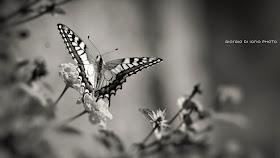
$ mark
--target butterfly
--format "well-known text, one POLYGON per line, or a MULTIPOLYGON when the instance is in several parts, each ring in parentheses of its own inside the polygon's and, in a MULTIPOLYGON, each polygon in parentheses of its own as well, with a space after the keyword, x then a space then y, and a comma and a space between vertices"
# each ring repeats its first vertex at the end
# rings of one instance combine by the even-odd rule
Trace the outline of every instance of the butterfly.
POLYGON ((110 106, 110 101, 111 95, 115 95, 117 90, 122 88, 122 83, 126 82, 126 78, 144 69, 159 63, 163 60, 159 58, 143 57, 135 57, 118 59, 110 61, 105 63, 101 55, 97 55, 96 57, 89 53, 88 48, 79 36, 67 26, 63 24, 57 24, 58 29, 66 45, 66 47, 73 59, 78 65, 77 70, 79 73, 79 78, 85 90, 83 94, 93 94, 97 99, 102 99, 107 98, 110 106))

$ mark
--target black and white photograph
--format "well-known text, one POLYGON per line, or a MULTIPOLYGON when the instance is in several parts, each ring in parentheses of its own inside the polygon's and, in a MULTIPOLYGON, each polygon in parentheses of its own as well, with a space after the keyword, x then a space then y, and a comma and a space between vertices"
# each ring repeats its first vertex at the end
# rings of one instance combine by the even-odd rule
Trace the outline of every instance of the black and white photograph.
POLYGON ((177 158, 280 158, 280 153, 280 68, 280 1, 227 0, 223 1, 197 0, 0 0, 0 154, 0 158, 160 158, 164 157, 177 158))

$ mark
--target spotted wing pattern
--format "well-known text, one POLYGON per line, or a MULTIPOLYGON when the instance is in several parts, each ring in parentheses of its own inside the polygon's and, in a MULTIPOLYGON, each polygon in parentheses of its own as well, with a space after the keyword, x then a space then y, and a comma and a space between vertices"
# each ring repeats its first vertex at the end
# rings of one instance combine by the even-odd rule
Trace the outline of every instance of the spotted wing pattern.
POLYGON ((111 71, 114 76, 111 80, 108 80, 104 82, 100 89, 96 90, 95 95, 97 99, 104 98, 108 98, 109 102, 112 94, 114 94, 115 96, 117 89, 122 89, 122 85, 125 81, 126 83, 126 78, 144 69, 159 63, 163 60, 159 58, 139 57, 134 57, 132 58, 127 58, 119 59, 107 62, 105 68, 111 71))
POLYGON ((63 39, 67 49, 75 62, 76 62, 78 66, 77 69, 79 73, 79 79, 81 80, 86 92, 93 92, 94 78, 94 69, 93 65, 94 61, 91 56, 87 52, 87 48, 86 44, 82 41, 80 37, 64 24, 57 24, 58 29, 63 39))

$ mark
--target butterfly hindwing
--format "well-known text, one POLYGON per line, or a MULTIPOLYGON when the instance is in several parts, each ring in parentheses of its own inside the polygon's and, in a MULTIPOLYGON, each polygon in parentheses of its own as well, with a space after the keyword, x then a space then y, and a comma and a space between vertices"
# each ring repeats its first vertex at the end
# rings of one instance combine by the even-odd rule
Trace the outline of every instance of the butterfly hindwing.
POLYGON ((93 90, 94 76, 93 71, 94 73, 93 66, 93 60, 89 57, 91 57, 87 52, 87 47, 86 45, 76 33, 66 26, 62 24, 57 24, 58 29, 66 45, 66 47, 75 62, 77 63, 78 67, 77 69, 79 73, 79 77, 85 89, 85 92, 92 92, 93 90))
POLYGON ((139 57, 141 58, 135 57, 133 58, 126 58, 110 61, 105 64, 107 69, 111 71, 115 76, 113 80, 108 83, 98 90, 96 91, 95 96, 99 98, 96 99, 104 98, 108 98, 109 102, 112 94, 114 94, 115 96, 117 89, 122 89, 122 85, 125 81, 126 83, 126 78, 144 69, 159 63, 163 60, 159 58, 139 57))

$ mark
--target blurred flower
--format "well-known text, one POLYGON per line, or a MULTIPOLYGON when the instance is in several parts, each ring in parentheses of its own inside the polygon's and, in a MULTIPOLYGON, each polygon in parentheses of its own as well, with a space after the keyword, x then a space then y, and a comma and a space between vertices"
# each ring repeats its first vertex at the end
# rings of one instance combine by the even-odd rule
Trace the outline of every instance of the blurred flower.
POLYGON ((47 70, 45 60, 41 58, 38 58, 34 60, 34 62, 35 68, 33 69, 31 77, 29 81, 28 80, 29 85, 30 83, 37 80, 43 76, 45 76, 47 74, 47 70))
POLYGON ((243 150, 242 152, 242 147, 240 143, 238 141, 234 140, 228 140, 225 145, 224 148, 225 148, 224 150, 227 156, 228 155, 234 157, 238 157, 242 154, 243 150))
POLYGON ((31 80, 33 71, 35 69, 35 65, 33 64, 28 60, 24 60, 17 62, 14 69, 13 79, 14 81, 27 83, 31 80))
POLYGON ((156 129, 154 133, 157 139, 161 139, 162 135, 163 135, 164 131, 165 128, 169 127, 168 122, 168 120, 165 120, 166 113, 165 110, 166 112, 165 108, 162 112, 160 109, 156 111, 156 114, 153 110, 152 113, 147 114, 149 115, 151 119, 150 122, 153 123, 153 128, 157 128, 156 129))
POLYGON ((17 62, 14 68, 14 72, 12 80, 15 81, 20 82, 24 82, 30 85, 31 85, 32 82, 36 81, 42 77, 47 75, 47 68, 45 62, 43 58, 36 58, 33 63, 28 60, 24 60, 17 62))
POLYGON ((63 9, 54 3, 53 2, 50 4, 43 5, 38 8, 38 12, 42 12, 40 13, 44 12, 49 13, 54 16, 59 15, 65 15, 66 13, 63 9))
POLYGON ((198 112, 202 112, 204 109, 202 104, 198 101, 193 99, 190 101, 188 101, 188 97, 182 96, 178 98, 177 103, 180 108, 184 108, 184 111, 183 109, 182 114, 184 114, 188 113, 189 110, 193 108, 193 110, 197 111, 198 112))
POLYGON ((84 89, 82 85, 81 84, 81 80, 77 77, 79 77, 79 74, 77 70, 76 71, 77 66, 76 66, 71 63, 65 63, 58 66, 62 69, 59 72, 59 76, 63 79, 66 85, 76 90, 81 94, 85 93, 84 92, 84 89))
MULTIPOLYGON (((183 97, 178 98, 177 103, 180 108, 180 109, 184 107, 184 108, 180 113, 180 118, 185 121, 184 122, 185 125, 188 126, 194 122, 192 121, 198 120, 204 117, 205 112, 206 112, 202 104, 198 101, 193 99, 190 101, 188 101, 188 97, 181 96, 183 97)), ((181 126, 181 127, 183 131, 185 130, 185 126, 181 126)))
POLYGON ((210 143, 209 142, 210 134, 211 130, 212 132, 213 122, 209 114, 208 110, 204 108, 204 106, 198 101, 193 99, 188 101, 188 97, 182 96, 177 101, 178 106, 183 109, 180 115, 181 119, 185 122, 179 127, 179 131, 187 135, 187 140, 186 138, 185 143, 206 144, 210 143))
POLYGON ((25 84, 20 84, 19 86, 26 92, 35 99, 39 101, 41 106, 45 106, 45 107, 51 104, 52 102, 51 98, 50 98, 48 93, 46 92, 44 88, 39 85, 39 84, 34 82, 30 85, 29 86, 25 84))
POLYGON ((217 89, 218 93, 218 99, 220 103, 231 102, 229 103, 238 104, 242 101, 242 99, 243 96, 241 88, 236 86, 219 86, 218 91, 217 89))
POLYGON ((220 112, 219 113, 217 112, 213 112, 212 111, 211 116, 214 121, 222 121, 227 123, 231 123, 241 128, 248 128, 249 126, 249 121, 247 117, 241 114, 235 113, 228 113, 222 112, 224 113, 220 112))

